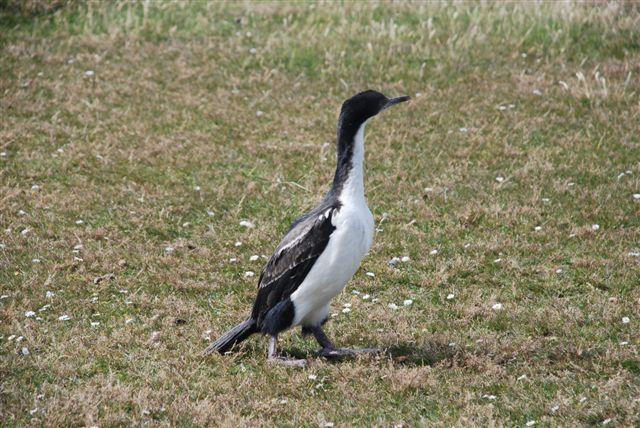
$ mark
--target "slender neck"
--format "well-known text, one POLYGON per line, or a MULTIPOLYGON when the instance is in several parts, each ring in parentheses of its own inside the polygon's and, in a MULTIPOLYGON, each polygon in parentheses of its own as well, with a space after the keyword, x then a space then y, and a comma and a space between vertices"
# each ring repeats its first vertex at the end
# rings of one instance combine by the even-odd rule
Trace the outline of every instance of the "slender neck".
POLYGON ((344 129, 340 129, 338 134, 337 153, 337 165, 333 185, 331 191, 343 201, 357 199, 364 199, 364 174, 363 170, 364 158, 364 134, 366 121, 356 130, 355 134, 344 129))

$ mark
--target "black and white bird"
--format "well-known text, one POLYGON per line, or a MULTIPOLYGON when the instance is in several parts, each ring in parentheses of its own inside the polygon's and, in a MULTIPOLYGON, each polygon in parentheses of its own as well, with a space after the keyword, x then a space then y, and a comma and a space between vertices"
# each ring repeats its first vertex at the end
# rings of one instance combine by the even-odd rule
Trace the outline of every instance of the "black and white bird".
POLYGON ((256 299, 250 316, 210 345, 205 351, 205 355, 214 352, 224 353, 254 333, 262 333, 270 336, 268 355, 270 361, 291 365, 304 365, 307 360, 293 360, 277 356, 276 350, 277 338, 280 333, 297 326, 301 326, 303 334, 313 334, 322 348, 317 355, 329 357, 369 351, 337 349, 321 329, 328 318, 330 300, 341 292, 360 266, 361 261, 371 246, 374 233, 374 219, 367 205, 364 192, 364 133, 367 122, 382 111, 396 104, 409 100, 408 95, 390 99, 376 91, 369 90, 357 94, 344 102, 339 117, 337 135, 337 165, 332 187, 317 207, 295 221, 265 266, 260 277, 256 299))

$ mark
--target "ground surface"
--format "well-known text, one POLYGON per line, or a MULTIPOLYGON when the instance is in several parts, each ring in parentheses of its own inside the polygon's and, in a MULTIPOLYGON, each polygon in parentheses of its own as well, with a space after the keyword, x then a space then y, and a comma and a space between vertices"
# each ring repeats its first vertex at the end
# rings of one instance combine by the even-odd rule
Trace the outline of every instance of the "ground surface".
MULTIPOLYGON (((84 7, 22 8, 6 0, 0 13, 0 289, 0 417, 3 425, 272 425, 339 426, 358 425, 637 426, 640 422, 640 194, 640 65, 640 8, 630 2, 589 6, 566 3, 373 5, 165 3, 91 3, 84 7), (254 337, 234 356, 199 356, 208 343, 248 314, 260 269, 293 219, 316 203, 333 178, 335 121, 342 100, 368 87, 392 96, 412 94, 413 102, 386 112, 368 126, 366 188, 378 229, 373 248, 346 291, 335 300, 328 332, 339 345, 386 347, 385 356, 334 363, 312 358, 307 370, 266 365, 266 338, 254 337), (411 258, 390 266, 393 256, 411 258)), ((317 345, 296 332, 282 336, 285 353, 310 357, 317 345)))

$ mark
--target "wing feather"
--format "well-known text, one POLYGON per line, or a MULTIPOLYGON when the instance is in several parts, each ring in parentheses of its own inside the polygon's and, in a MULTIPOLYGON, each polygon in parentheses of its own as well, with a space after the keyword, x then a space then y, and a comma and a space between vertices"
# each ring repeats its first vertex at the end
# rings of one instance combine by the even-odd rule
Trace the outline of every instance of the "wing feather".
POLYGON ((267 312, 277 304, 290 296, 304 280, 315 262, 325 249, 335 228, 332 222, 332 218, 335 212, 339 207, 331 206, 316 209, 295 222, 267 263, 261 274, 258 287, 258 294, 252 312, 252 318, 256 319, 260 327, 267 312))

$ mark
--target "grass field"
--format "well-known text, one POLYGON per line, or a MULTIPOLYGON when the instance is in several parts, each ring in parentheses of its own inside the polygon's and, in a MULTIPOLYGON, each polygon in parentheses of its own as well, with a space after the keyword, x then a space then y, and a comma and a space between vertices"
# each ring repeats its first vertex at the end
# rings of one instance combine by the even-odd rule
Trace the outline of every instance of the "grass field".
POLYGON ((331 3, 97 2, 77 4, 0 1, 0 426, 127 426, 131 425, 240 426, 639 426, 640 415, 640 5, 632 2, 466 3, 331 3), (332 363, 312 357, 317 345, 297 331, 281 336, 284 353, 311 358, 308 369, 277 368, 265 362, 267 339, 256 336, 231 356, 200 357, 207 344, 248 314, 261 268, 292 220, 319 201, 334 174, 335 126, 341 101, 369 87, 391 96, 410 94, 413 100, 376 118, 367 128, 366 191, 378 230, 371 252, 344 293, 335 299, 327 332, 341 347, 376 346, 388 350, 383 356, 332 363), (411 260, 390 265, 391 258, 406 256, 411 260))

